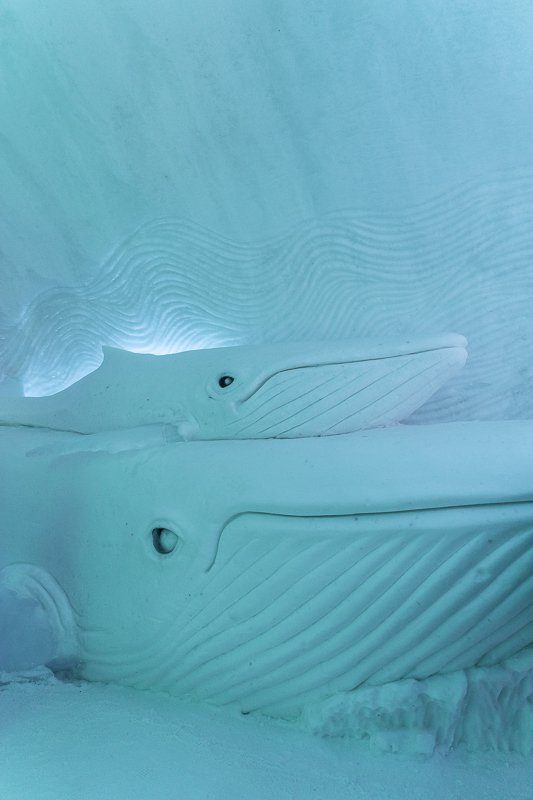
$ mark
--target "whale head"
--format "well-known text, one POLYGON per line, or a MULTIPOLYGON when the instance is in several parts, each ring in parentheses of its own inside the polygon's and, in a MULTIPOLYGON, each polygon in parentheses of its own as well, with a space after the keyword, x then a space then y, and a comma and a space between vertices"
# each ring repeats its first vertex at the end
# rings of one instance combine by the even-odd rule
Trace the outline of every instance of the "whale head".
POLYGON ((196 369, 190 371, 197 384, 189 390, 194 399, 189 405, 191 438, 207 439, 289 438, 348 433, 356 430, 393 424, 406 417, 419 407, 466 362, 466 341, 462 336, 449 335, 426 340, 385 343, 330 342, 224 348, 196 353, 196 369))
POLYGON ((158 356, 105 348, 102 366, 59 394, 38 398, 4 398, 0 403, 0 423, 29 425, 85 433, 93 433, 155 425, 170 426, 177 438, 188 440, 286 438, 339 434, 396 423, 410 414, 426 401, 466 360, 466 341, 460 335, 444 336, 401 342, 349 341, 315 342, 234 347, 201 350, 158 356))

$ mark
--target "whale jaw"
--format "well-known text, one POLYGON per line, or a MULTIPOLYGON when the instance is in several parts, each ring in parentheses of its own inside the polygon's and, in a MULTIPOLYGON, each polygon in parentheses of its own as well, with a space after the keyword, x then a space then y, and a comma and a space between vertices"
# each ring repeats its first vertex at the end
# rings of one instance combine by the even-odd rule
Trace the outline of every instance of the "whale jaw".
POLYGON ((150 688, 220 705, 232 705, 245 712, 258 711, 284 718, 294 717, 309 703, 368 684, 379 685, 409 678, 421 679, 476 665, 493 665, 531 645, 531 550, 533 543, 533 502, 331 516, 295 516, 249 513, 238 514, 223 529, 212 570, 198 579, 196 591, 187 593, 187 601, 174 612, 171 607, 159 635, 135 645, 134 651, 122 649, 111 652, 95 630, 92 651, 85 655, 84 677, 94 680, 114 680, 141 688, 150 688))
POLYGON ((235 418, 210 437, 225 439, 285 438, 342 434, 397 423, 415 411, 450 377, 464 365, 467 356, 465 347, 459 345, 372 359, 298 367, 282 370, 271 375, 249 396, 234 405, 235 418))

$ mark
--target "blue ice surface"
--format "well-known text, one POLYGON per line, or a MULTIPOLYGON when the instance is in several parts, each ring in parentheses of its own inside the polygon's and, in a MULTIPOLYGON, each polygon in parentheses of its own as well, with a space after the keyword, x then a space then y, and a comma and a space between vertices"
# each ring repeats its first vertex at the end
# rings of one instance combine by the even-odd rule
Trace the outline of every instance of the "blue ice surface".
POLYGON ((9 89, 2 96, 0 175, 4 203, 0 220, 2 290, 0 294, 0 367, 36 393, 54 391, 98 366, 102 344, 155 352, 251 342, 414 334, 455 330, 469 338, 471 357, 462 377, 422 413, 423 419, 531 417, 533 326, 530 315, 533 194, 533 67, 530 55, 533 6, 524 0, 414 3, 410 0, 292 0, 288 2, 159 2, 93 0, 88 11, 85 0, 11 3, 2 18, 0 70, 9 89), (173 227, 157 227, 162 218, 174 220, 173 227))

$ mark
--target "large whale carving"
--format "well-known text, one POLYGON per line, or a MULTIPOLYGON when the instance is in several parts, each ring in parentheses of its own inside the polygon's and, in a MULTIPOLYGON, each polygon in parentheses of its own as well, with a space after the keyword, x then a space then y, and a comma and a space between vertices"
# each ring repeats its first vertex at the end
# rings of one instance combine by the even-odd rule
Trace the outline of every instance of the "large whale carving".
POLYGON ((466 340, 457 334, 402 343, 342 342, 250 346, 194 351, 164 356, 143 355, 105 348, 104 362, 98 369, 62 392, 46 397, 0 398, 0 424, 37 426, 86 433, 129 428, 153 424, 165 424, 172 427, 181 439, 285 438, 346 433, 361 429, 388 425, 404 419, 426 401, 466 360, 466 340))
MULTIPOLYGON (((400 426, 340 436, 291 440, 190 442, 110 452, 90 449, 91 436, 0 427, 1 468, 0 485, 0 597, 35 605, 49 622, 49 661, 73 658, 80 675, 91 680, 113 681, 289 717, 311 701, 367 683, 377 684, 412 676, 420 678, 477 665, 493 665, 533 644, 533 503, 532 460, 533 422, 519 422, 400 426), (62 443, 67 455, 54 455, 50 443, 62 443)), ((20 617, 19 642, 23 650, 25 622, 20 617)))

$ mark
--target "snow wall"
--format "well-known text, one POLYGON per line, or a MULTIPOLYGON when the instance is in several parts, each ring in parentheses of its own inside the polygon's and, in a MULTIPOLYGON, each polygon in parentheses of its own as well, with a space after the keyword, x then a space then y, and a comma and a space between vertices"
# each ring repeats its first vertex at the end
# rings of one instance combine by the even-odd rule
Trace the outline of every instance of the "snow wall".
POLYGON ((419 413, 417 420, 532 417, 533 243, 533 63, 530 57, 533 9, 526 0, 450 2, 446 0, 164 0, 71 0, 7 0, 0 12, 0 369, 3 393, 54 393, 99 365, 102 344, 159 353, 232 344, 339 337, 390 336, 457 330, 470 338, 470 360, 464 372, 419 413))

